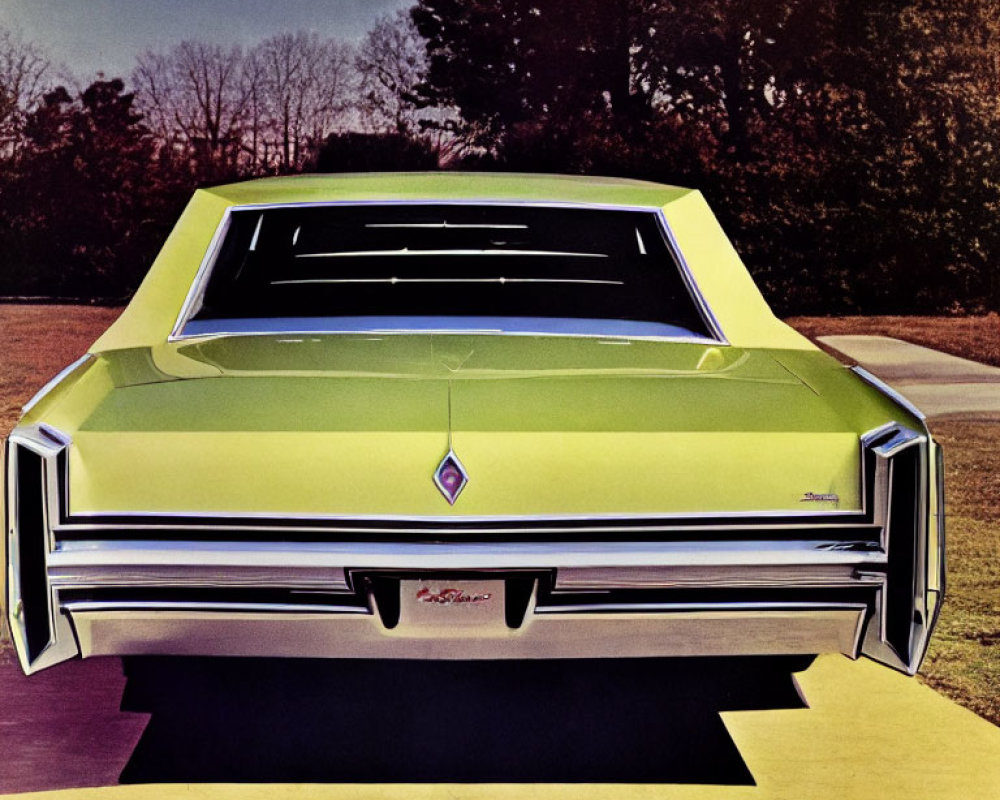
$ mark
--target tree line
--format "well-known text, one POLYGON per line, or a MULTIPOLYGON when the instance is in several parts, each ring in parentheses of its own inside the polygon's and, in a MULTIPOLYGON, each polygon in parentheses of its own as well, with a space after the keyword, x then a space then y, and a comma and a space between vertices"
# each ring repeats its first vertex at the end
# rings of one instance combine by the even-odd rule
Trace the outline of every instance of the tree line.
POLYGON ((191 40, 141 55, 128 78, 100 78, 82 89, 59 86, 42 50, 0 29, 0 294, 120 298, 133 291, 193 187, 248 177, 309 171, 453 168, 583 173, 644 178, 703 189, 771 302, 781 313, 1000 311, 1000 281, 992 257, 1000 251, 1000 16, 995 0, 531 0, 419 0, 412 9, 379 19, 362 41, 351 43, 303 32, 277 34, 247 49, 191 40))

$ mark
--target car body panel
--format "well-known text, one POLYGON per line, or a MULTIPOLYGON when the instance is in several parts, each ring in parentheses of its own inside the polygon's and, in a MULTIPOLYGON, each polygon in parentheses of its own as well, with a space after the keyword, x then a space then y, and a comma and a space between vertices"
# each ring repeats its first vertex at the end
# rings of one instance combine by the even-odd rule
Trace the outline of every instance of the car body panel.
MULTIPOLYGON (((102 354, 76 388, 75 418, 44 406, 25 419, 43 418, 73 438, 70 491, 71 513, 148 511, 343 514, 431 514, 440 511, 440 498, 426 475, 447 450, 450 402, 453 445, 474 478, 462 500, 446 512, 453 515, 643 513, 691 512, 707 508, 728 512, 859 508, 857 428, 860 406, 856 396, 848 406, 820 396, 767 353, 727 348, 710 363, 718 348, 665 343, 475 336, 326 337, 310 340, 218 338, 196 345, 168 346, 214 368, 213 377, 178 378, 158 369, 149 354, 133 349, 102 354), (280 479, 247 482, 242 473, 225 467, 234 463, 257 466, 250 473, 280 475, 280 479), (839 501, 803 503, 805 493, 837 495, 839 501), (574 476, 555 487, 543 477, 554 475, 574 476), (521 469, 503 478, 505 461, 517 462, 521 469)), ((871 391, 868 424, 877 421, 880 396, 871 391)))
MULTIPOLYGON (((408 658, 519 658, 839 652, 865 654, 912 674, 919 666, 944 593, 944 539, 940 452, 918 412, 877 381, 844 367, 774 317, 699 192, 634 181, 550 176, 436 174, 269 178, 196 192, 132 302, 85 356, 31 401, 7 445, 8 609, 22 667, 29 673, 77 655, 137 653, 408 658), (489 217, 494 206, 535 206, 643 212, 645 230, 662 233, 670 262, 697 311, 678 318, 566 319, 489 317, 349 317, 195 318, 228 228, 263 220, 266 209, 301 205, 419 203, 441 208, 471 205, 489 217), (486 600, 482 625, 456 615, 486 600)), ((648 256, 637 222, 632 246, 648 256)))

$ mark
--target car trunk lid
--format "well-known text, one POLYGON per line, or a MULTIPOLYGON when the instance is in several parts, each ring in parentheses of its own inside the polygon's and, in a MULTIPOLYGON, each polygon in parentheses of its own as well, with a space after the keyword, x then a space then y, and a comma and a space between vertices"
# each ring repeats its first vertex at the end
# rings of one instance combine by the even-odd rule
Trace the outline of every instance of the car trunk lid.
POLYGON ((229 337, 159 349, 105 353, 101 362, 111 385, 70 432, 71 511, 334 516, 565 516, 836 511, 859 509, 858 434, 835 408, 764 352, 711 345, 609 338, 388 335, 336 337, 229 337), (440 492, 433 475, 450 449, 465 469, 468 482, 453 506, 440 492))

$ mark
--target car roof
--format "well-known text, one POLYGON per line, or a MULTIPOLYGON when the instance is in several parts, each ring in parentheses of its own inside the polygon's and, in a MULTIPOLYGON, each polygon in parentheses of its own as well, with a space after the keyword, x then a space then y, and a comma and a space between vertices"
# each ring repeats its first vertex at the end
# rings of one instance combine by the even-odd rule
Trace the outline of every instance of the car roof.
POLYGON ((228 212, 235 207, 274 206, 302 203, 433 202, 470 202, 524 204, 569 204, 578 206, 661 209, 666 230, 692 277, 697 293, 720 325, 724 341, 740 347, 815 349, 807 340, 774 317, 700 191, 642 181, 616 178, 508 173, 470 173, 441 171, 421 173, 374 173, 306 175, 260 179, 196 190, 137 292, 120 317, 89 351, 158 346, 172 338, 200 274, 207 268, 228 212))
POLYGON ((349 173, 301 175, 259 179, 218 186, 203 190, 232 205, 258 205, 323 202, 408 201, 465 201, 591 204, 630 207, 662 207, 690 193, 690 189, 643 181, 618 178, 517 173, 481 173, 439 171, 416 173, 349 173))

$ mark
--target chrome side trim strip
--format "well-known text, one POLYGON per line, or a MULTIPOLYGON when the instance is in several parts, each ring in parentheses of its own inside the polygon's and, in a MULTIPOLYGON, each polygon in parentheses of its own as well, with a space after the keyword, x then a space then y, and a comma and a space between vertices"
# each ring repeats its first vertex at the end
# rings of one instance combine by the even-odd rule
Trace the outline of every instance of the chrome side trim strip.
POLYGON ((650 585, 661 585, 665 579, 662 570, 683 569, 731 568, 747 576, 771 568, 792 568, 803 572, 795 577, 810 580, 810 570, 816 570, 814 577, 822 585, 844 583, 846 570, 861 570, 885 565, 884 553, 830 550, 811 542, 593 542, 571 543, 522 542, 512 543, 408 543, 364 542, 308 544, 289 542, 262 547, 249 543, 149 542, 91 541, 65 544, 50 557, 49 567, 62 588, 79 582, 112 580, 117 569, 120 581, 134 581, 136 585, 149 585, 162 577, 181 577, 209 565, 217 569, 216 581, 228 565, 243 565, 241 569, 280 565, 267 572, 274 580, 282 576, 308 582, 321 579, 328 590, 349 588, 344 570, 474 570, 557 569, 557 588, 621 581, 622 586, 640 585, 644 574, 650 585), (138 566, 149 567, 148 573, 135 572, 138 566))
POLYGON ((160 586, 253 586, 308 588, 347 592, 350 588, 344 568, 343 554, 326 548, 300 543, 267 542, 261 543, 233 543, 228 546, 203 542, 90 542, 65 543, 50 555, 48 565, 50 581, 57 587, 160 586))
POLYGON ((909 400, 897 390, 893 388, 870 372, 860 366, 856 365, 849 368, 865 382, 866 382, 907 410, 922 422, 926 420, 925 414, 921 411, 909 400))
MULTIPOLYGON (((328 523, 339 530, 352 531, 375 530, 385 533, 399 528, 352 527, 350 523, 390 523, 422 525, 441 524, 440 532, 452 530, 463 524, 511 524, 526 532, 545 532, 548 524, 595 521, 599 524, 564 529, 572 531, 621 531, 614 523, 636 523, 647 521, 647 525, 635 526, 639 530, 680 530, 697 525, 684 525, 685 521, 714 520, 746 521, 746 524, 712 525, 714 529, 733 530, 774 519, 803 521, 776 526, 785 529, 818 527, 828 518, 835 527, 870 528, 870 522, 840 522, 841 518, 861 517, 861 511, 854 509, 832 509, 820 511, 788 510, 698 512, 683 512, 660 516, 631 514, 555 515, 460 515, 450 516, 289 514, 280 516, 263 512, 179 512, 106 511, 73 513, 68 522, 58 526, 57 530, 141 529, 168 526, 179 529, 191 529, 203 527, 260 527, 256 523, 287 520, 291 524, 281 524, 280 529, 295 529, 295 523, 328 523), (538 523, 538 527, 525 527, 521 523, 538 523), (177 524, 178 519, 199 521, 177 524), (132 518, 146 522, 131 522, 132 518)), ((499 527, 486 532, 504 532, 505 528, 499 527)))
POLYGON ((763 587, 785 587, 818 588, 867 584, 879 586, 883 579, 863 569, 871 564, 846 563, 836 564, 753 564, 742 563, 706 566, 689 564, 623 568, 581 567, 558 570, 555 591, 566 592, 628 588, 718 588, 733 589, 763 587))
POLYGON ((143 601, 117 600, 115 601, 73 601, 62 604, 62 608, 68 613, 91 612, 111 612, 135 610, 140 611, 186 611, 223 612, 329 613, 370 615, 372 611, 362 606, 347 606, 319 604, 265 603, 250 602, 244 603, 222 602, 170 601, 143 601))
POLYGON ((347 592, 348 586, 343 568, 326 568, 301 565, 285 567, 229 563, 225 564, 216 559, 214 563, 189 564, 167 563, 128 563, 121 561, 89 566, 78 565, 74 567, 60 566, 58 558, 50 560, 48 574, 50 583, 57 588, 166 587, 185 587, 190 586, 220 588, 246 587, 263 588, 318 589, 333 592, 347 592))
POLYGON ((84 364, 94 358, 91 354, 87 353, 62 370, 52 378, 25 403, 22 408, 22 414, 27 414, 33 408, 57 385, 64 379, 84 364))
POLYGON ((838 603, 784 602, 753 602, 685 603, 654 602, 650 603, 585 603, 569 605, 543 606, 535 606, 535 614, 590 613, 646 611, 658 612, 721 611, 744 611, 748 612, 770 610, 835 610, 844 609, 863 611, 867 608, 864 604, 838 603))

